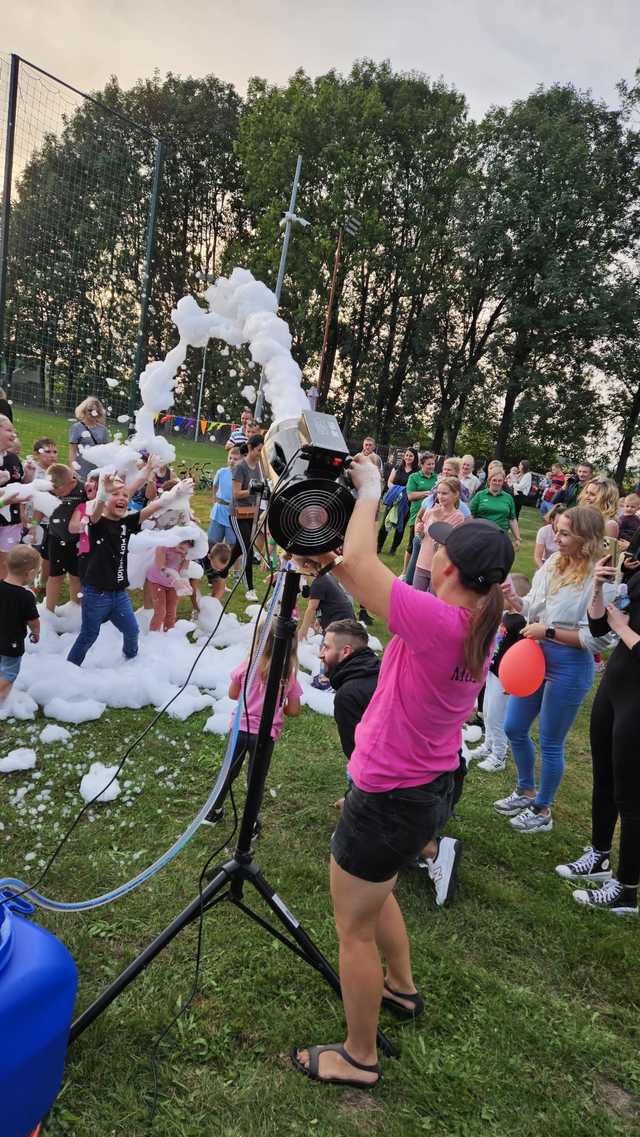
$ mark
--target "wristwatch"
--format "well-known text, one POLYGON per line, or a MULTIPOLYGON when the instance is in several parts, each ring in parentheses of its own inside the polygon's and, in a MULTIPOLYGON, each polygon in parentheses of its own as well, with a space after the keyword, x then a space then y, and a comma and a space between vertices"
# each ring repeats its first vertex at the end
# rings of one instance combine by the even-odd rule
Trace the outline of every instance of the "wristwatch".
POLYGON ((552 626, 548 626, 545 630, 545 638, 552 641, 556 639, 556 629, 552 626))

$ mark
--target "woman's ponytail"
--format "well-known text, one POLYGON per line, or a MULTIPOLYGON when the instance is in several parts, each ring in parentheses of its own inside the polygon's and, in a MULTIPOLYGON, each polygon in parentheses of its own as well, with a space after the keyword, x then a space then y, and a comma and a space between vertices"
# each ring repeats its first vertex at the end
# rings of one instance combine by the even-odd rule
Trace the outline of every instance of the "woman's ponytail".
POLYGON ((498 584, 493 584, 478 605, 474 610, 471 625, 465 641, 464 650, 466 668, 477 682, 482 679, 487 657, 491 649, 502 617, 504 600, 502 590, 498 584))

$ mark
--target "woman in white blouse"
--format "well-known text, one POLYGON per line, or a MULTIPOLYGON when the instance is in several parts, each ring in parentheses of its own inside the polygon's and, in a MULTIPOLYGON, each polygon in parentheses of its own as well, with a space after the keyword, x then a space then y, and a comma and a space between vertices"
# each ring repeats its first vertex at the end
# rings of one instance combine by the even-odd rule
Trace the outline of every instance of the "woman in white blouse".
POLYGON ((539 689, 528 697, 510 696, 504 726, 505 732, 510 741, 518 776, 517 787, 511 795, 494 803, 498 812, 511 818, 512 827, 521 832, 550 831, 553 826, 551 808, 564 771, 564 742, 584 698, 592 685, 594 670, 593 654, 609 645, 609 637, 594 637, 589 630, 587 612, 596 561, 603 554, 604 524, 601 512, 591 507, 580 506, 567 511, 558 518, 556 538, 559 551, 547 560, 535 574, 530 592, 523 599, 508 591, 504 600, 510 610, 523 612, 528 622, 521 635, 540 642, 546 662, 545 678, 539 689), (535 777, 535 750, 529 731, 538 715, 541 758, 539 787, 535 777))
POLYGON ((518 472, 512 483, 512 488, 514 496, 516 511, 516 517, 518 518, 522 507, 531 492, 532 480, 532 475, 529 469, 529 465, 528 461, 523 459, 519 462, 518 472))

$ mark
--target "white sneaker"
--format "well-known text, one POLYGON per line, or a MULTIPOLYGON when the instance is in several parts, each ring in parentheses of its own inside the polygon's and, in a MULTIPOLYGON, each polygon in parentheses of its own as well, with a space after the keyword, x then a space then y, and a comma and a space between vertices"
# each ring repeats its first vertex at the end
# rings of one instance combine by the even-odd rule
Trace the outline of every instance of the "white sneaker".
POLYGON ((457 870, 462 851, 462 844, 460 840, 447 837, 441 837, 438 843, 438 850, 435 858, 425 858, 425 864, 430 878, 434 886, 437 906, 443 906, 450 902, 454 896, 457 880, 457 870))
POLYGON ((523 811, 529 809, 533 801, 532 797, 519 794, 516 789, 508 797, 494 801, 494 807, 496 811, 504 816, 515 816, 523 811))
POLYGON ((468 752, 470 759, 481 760, 487 759, 492 753, 490 749, 483 742, 481 745, 473 749, 468 748, 468 752))
POLYGON ((251 589, 245 593, 245 598, 250 601, 254 602, 258 601, 258 596, 255 590, 251 589))
POLYGON ((478 768, 490 772, 495 772, 503 770, 506 768, 506 758, 501 759, 492 753, 489 753, 488 757, 483 761, 478 763, 478 768))
POLYGON ((540 832, 547 832, 553 829, 553 822, 551 814, 544 814, 541 812, 537 812, 532 808, 527 808, 511 818, 510 823, 513 828, 519 832, 527 833, 540 832))

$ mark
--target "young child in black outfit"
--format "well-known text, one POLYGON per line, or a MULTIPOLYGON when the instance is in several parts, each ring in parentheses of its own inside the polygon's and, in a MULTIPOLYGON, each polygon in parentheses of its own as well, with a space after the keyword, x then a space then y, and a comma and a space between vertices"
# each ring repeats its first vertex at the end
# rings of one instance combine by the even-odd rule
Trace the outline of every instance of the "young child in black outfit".
POLYGON ((39 553, 32 546, 16 545, 7 553, 7 575, 0 583, 0 704, 8 696, 19 673, 27 629, 33 643, 39 642, 40 624, 35 598, 28 586, 34 582, 41 560, 39 553))
MULTIPOLYGON (((127 558, 130 537, 140 530, 143 521, 193 486, 193 482, 180 482, 167 494, 162 495, 138 512, 129 513, 129 497, 127 488, 120 479, 101 473, 94 507, 89 517, 89 532, 90 544, 83 581, 81 630, 67 658, 80 667, 89 649, 98 637, 102 623, 111 622, 123 635, 123 648, 126 659, 135 658, 138 650, 138 626, 128 593, 127 558)), ((79 534, 84 520, 75 513, 69 524, 72 533, 79 534)))

